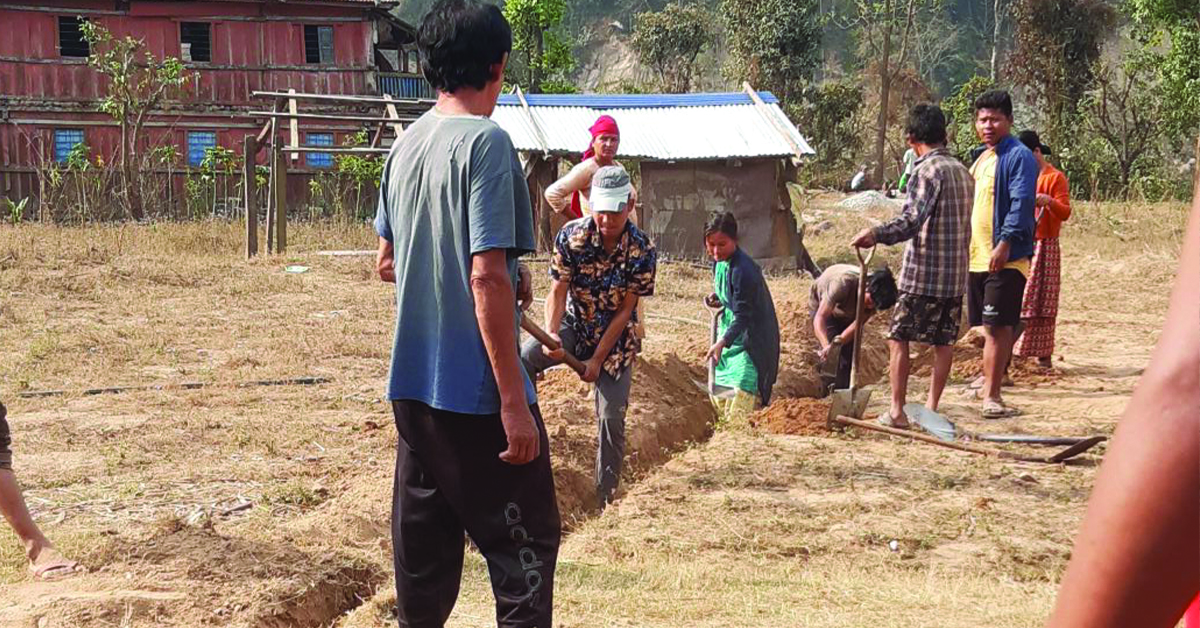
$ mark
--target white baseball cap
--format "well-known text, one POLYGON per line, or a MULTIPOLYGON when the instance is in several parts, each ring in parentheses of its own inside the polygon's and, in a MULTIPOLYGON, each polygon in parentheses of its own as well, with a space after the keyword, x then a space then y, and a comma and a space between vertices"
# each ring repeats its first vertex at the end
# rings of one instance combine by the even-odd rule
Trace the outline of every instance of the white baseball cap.
POLYGON ((617 164, 602 167, 593 175, 589 201, 592 212, 613 213, 618 213, 627 209, 632 191, 631 179, 623 166, 617 164))

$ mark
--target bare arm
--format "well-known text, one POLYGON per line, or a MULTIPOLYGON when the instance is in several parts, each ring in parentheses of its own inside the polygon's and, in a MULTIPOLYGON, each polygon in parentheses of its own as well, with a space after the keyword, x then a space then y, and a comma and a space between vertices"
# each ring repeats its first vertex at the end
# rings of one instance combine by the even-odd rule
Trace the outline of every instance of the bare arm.
POLYGON ((566 299, 569 288, 569 283, 565 281, 553 280, 551 286, 550 291, 547 297, 545 311, 545 318, 546 332, 557 338, 565 311, 566 299))
POLYGON ((572 194, 589 188, 595 169, 592 165, 595 161, 590 159, 582 162, 573 167, 566 175, 556 181, 547 188, 544 195, 547 202, 555 211, 561 214, 565 214, 569 211, 572 194))
MULTIPOLYGON (((843 345, 852 342, 858 330, 858 321, 856 320, 849 325, 838 337, 843 345)), ((872 313, 868 312, 864 315, 864 324, 870 317, 872 313)))
POLYGON ((526 397, 517 341, 515 305, 516 297, 507 268, 507 252, 503 249, 492 249, 473 255, 470 283, 475 303, 475 314, 501 399, 501 417, 508 439, 508 449, 500 455, 501 459, 512 464, 523 464, 534 460, 539 454, 539 433, 533 420, 526 397))
POLYGON ((377 271, 381 281, 389 283, 395 283, 394 250, 393 243, 380 236, 377 257, 377 271))
POLYGON ((618 311, 602 335, 597 347, 593 359, 598 359, 602 363, 615 346, 627 326, 638 303, 640 297, 635 293, 629 292, 625 297, 618 311))
POLYGON ((1200 195, 1196 196, 1186 235, 1178 273, 1163 333, 1115 434, 1096 482, 1048 628, 1172 628, 1200 587, 1200 498, 1200 414, 1200 283, 1200 195))
POLYGON ((817 311, 813 319, 813 325, 814 333, 822 349, 826 348, 831 344, 831 340, 825 328, 825 322, 832 314, 833 308, 831 299, 826 298, 821 301, 817 311))

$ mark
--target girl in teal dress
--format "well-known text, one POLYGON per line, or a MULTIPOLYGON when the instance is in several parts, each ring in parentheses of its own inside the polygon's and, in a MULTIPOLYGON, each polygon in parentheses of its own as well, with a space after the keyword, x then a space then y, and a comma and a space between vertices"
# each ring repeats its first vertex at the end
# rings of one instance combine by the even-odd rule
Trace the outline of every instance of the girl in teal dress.
POLYGON ((779 356, 779 332, 776 314, 768 286, 757 263, 738 247, 737 223, 732 213, 720 211, 711 217, 705 228, 705 249, 714 261, 714 291, 721 308, 717 324, 718 338, 708 352, 707 360, 715 363, 712 400, 720 421, 726 423, 742 423, 754 409, 757 401, 767 406, 777 376, 779 356))

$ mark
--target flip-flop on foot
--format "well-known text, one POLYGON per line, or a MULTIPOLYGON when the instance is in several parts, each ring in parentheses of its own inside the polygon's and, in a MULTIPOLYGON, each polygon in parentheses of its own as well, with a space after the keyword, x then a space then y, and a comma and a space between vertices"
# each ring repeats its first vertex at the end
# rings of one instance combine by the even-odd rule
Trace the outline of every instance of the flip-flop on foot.
POLYGON ((30 573, 36 580, 47 581, 55 581, 72 577, 86 571, 78 562, 64 557, 54 547, 43 547, 29 568, 30 573))
POLYGON ((878 417, 876 421, 880 425, 897 429, 907 430, 912 428, 912 424, 908 421, 906 417, 901 421, 892 417, 889 412, 878 417))
POLYGON ((1002 402, 991 400, 984 400, 981 410, 981 414, 984 419, 998 419, 1014 417, 1021 413, 1018 409, 1006 405, 1002 402))
POLYGON ((29 569, 33 577, 37 580, 48 582, 62 580, 84 573, 78 562, 64 559, 59 560, 36 566, 31 565, 29 569))

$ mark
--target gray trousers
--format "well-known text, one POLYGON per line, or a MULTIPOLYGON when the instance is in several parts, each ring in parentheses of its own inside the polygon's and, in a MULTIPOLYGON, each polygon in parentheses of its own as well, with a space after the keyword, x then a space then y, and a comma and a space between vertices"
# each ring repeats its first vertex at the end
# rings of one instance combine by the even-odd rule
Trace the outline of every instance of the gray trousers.
MULTIPOLYGON (((625 419, 628 407, 632 376, 632 366, 624 369, 616 379, 603 369, 595 384, 596 398, 595 405, 599 436, 596 464, 597 499, 601 508, 611 501, 618 485, 625 449, 625 419)), ((537 375, 558 363, 544 355, 540 342, 530 337, 523 344, 521 350, 522 361, 531 379, 536 382, 537 375)), ((592 357, 575 352, 578 344, 574 331, 565 325, 558 332, 565 350, 583 361, 592 357)))

